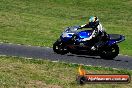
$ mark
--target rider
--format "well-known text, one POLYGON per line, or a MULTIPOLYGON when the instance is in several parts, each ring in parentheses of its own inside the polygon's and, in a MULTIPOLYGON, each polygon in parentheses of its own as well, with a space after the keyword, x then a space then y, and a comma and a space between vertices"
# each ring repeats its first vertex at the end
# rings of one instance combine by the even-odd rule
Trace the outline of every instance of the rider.
POLYGON ((85 38, 81 41, 86 41, 91 40, 96 37, 98 36, 99 40, 95 45, 91 47, 91 50, 95 50, 99 47, 101 46, 102 41, 101 40, 102 38, 101 37, 106 35, 106 33, 103 27, 102 26, 102 25, 99 21, 98 17, 94 16, 91 16, 89 19, 89 23, 84 25, 81 25, 79 29, 86 28, 92 28, 93 31, 91 36, 89 38, 85 38))

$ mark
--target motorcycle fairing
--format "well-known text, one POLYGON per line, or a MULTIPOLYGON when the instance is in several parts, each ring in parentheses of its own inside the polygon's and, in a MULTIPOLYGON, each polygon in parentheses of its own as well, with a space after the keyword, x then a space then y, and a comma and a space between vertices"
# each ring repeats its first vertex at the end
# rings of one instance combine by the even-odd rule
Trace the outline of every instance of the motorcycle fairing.
POLYGON ((62 41, 66 42, 71 39, 74 34, 75 33, 63 33, 60 37, 62 41))
POLYGON ((82 39, 90 37, 92 34, 92 30, 84 30, 86 31, 82 31, 78 33, 79 40, 80 39, 82 39))

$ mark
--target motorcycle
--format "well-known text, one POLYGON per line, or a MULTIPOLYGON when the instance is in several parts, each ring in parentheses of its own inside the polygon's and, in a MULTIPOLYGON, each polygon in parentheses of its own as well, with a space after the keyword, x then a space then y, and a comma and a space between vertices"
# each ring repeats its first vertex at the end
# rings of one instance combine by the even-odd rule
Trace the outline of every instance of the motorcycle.
POLYGON ((92 30, 86 30, 78 31, 79 27, 80 26, 70 26, 72 27, 67 27, 61 35, 59 39, 57 39, 57 40, 53 45, 53 51, 58 54, 62 54, 63 55, 69 53, 69 52, 73 54, 79 54, 83 55, 82 54, 95 56, 99 56, 104 59, 112 59, 116 57, 117 55, 118 57, 119 52, 119 48, 117 44, 125 40, 125 36, 124 35, 116 34, 106 34, 108 35, 104 37, 105 41, 102 46, 97 48, 95 51, 91 50, 91 47, 95 44, 97 39, 96 38, 88 41, 83 41, 83 39, 90 37, 92 34, 92 30))

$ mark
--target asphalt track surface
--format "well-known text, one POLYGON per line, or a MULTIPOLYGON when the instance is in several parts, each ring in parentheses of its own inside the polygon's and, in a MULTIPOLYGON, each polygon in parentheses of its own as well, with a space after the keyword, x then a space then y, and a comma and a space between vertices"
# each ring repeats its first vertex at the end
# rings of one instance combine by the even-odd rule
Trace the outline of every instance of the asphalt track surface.
POLYGON ((88 65, 97 66, 108 67, 121 69, 125 69, 132 70, 132 57, 128 56, 126 56, 120 55, 115 58, 112 60, 101 59, 99 56, 94 56, 82 55, 78 55, 67 53, 69 54, 64 55, 60 55, 53 52, 52 48, 41 47, 33 46, 20 45, 12 44, 1 43, 0 46, 0 55, 15 56, 26 57, 28 58, 41 59, 39 58, 43 59, 47 59, 53 61, 58 61, 63 62, 74 63, 88 65))

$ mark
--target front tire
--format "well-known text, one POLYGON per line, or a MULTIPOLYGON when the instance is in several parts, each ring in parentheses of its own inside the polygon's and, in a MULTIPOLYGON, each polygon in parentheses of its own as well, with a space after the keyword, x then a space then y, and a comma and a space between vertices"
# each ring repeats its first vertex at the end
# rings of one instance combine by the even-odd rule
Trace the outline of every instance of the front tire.
POLYGON ((61 39, 58 39, 53 45, 53 51, 57 53, 58 54, 62 54, 63 55, 67 53, 68 53, 68 52, 64 45, 63 46, 63 41, 62 43, 61 39))
POLYGON ((114 44, 116 45, 114 45, 107 47, 103 48, 101 51, 100 57, 104 59, 110 59, 108 60, 115 58, 117 55, 118 57, 119 52, 119 48, 118 45, 114 44))

